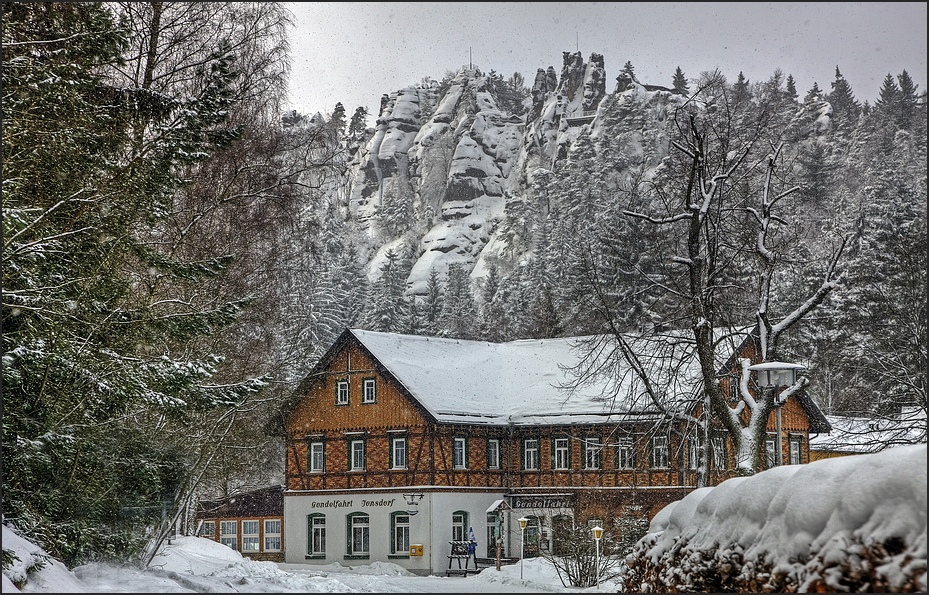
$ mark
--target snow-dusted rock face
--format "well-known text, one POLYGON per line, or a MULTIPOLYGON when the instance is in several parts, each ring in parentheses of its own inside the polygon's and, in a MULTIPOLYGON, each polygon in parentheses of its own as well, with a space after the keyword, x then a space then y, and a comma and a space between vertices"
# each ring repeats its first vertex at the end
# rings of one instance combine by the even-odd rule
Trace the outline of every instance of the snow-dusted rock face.
MULTIPOLYGON (((367 239, 361 255, 367 262, 369 280, 377 278, 387 247, 412 246, 414 262, 407 283, 409 294, 425 295, 430 274, 434 268, 444 281, 450 265, 460 264, 476 279, 485 273, 487 257, 499 258, 506 246, 495 233, 505 215, 508 200, 538 201, 532 190, 537 171, 552 171, 559 160, 564 160, 583 129, 597 135, 599 127, 596 117, 606 97, 606 73, 602 54, 593 53, 585 64, 581 53, 564 52, 560 79, 553 67, 537 72, 526 114, 516 115, 503 108, 491 77, 475 69, 463 69, 442 84, 429 80, 384 96, 375 131, 354 167, 348 208, 367 239)), ((660 122, 670 94, 646 92, 634 85, 641 93, 626 92, 628 129, 640 128, 645 121, 660 122), (649 112, 638 117, 630 116, 639 109, 649 112)))

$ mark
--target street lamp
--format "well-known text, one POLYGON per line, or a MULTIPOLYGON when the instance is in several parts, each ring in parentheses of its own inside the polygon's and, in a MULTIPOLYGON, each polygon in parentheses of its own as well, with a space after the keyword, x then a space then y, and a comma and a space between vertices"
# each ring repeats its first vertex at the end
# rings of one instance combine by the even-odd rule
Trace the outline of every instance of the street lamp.
POLYGON ((591 528, 592 533, 596 548, 595 568, 597 589, 601 588, 600 587, 599 548, 599 542, 603 533, 603 528, 599 525, 591 528))
MULTIPOLYGON (((796 383, 799 370, 804 369, 804 365, 791 363, 776 362, 766 362, 749 366, 748 369, 758 373, 757 384, 764 389, 772 389, 776 391, 778 387, 787 387, 796 383)), ((781 406, 784 404, 778 392, 774 396, 776 427, 776 451, 775 464, 780 467, 783 463, 781 406)))
POLYGON ((521 530, 521 546, 520 569, 520 578, 523 579, 523 560, 525 556, 525 530, 527 526, 529 519, 526 517, 521 517, 517 519, 521 530))

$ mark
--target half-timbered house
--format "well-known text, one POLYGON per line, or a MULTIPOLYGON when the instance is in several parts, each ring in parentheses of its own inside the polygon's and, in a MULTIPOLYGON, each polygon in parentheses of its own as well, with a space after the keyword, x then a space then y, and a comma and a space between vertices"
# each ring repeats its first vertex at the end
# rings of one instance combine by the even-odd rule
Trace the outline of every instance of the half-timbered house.
MULTIPOLYGON (((441 572, 450 566, 452 549, 474 533, 479 558, 495 558, 498 537, 504 558, 559 550, 559 528, 569 524, 598 524, 617 534, 624 514, 643 514, 649 519, 669 502, 680 499, 696 487, 701 440, 712 442, 709 479, 711 485, 730 477, 734 461, 725 434, 696 432, 703 405, 692 342, 672 334, 632 340, 655 390, 644 392, 641 380, 611 352, 619 347, 607 336, 490 343, 349 329, 340 336, 297 390, 286 416, 287 454, 284 500, 285 560, 289 563, 366 563, 389 560, 417 573, 441 572), (518 518, 529 519, 522 532, 518 518)), ((807 463, 810 425, 818 428, 826 421, 808 398, 791 399, 783 408, 784 449, 807 463)), ((744 336, 732 340, 731 351, 753 359, 753 342, 744 336)), ((740 373, 736 356, 720 364, 720 375, 740 373)))

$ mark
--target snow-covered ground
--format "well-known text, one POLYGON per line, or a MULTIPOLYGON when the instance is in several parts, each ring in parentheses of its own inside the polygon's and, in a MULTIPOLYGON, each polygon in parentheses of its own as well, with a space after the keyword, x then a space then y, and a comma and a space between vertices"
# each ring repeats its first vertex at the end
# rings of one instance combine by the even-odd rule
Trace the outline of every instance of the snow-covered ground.
MULTIPOLYGON (((103 564, 92 564, 78 567, 71 571, 54 559, 41 571, 30 574, 23 588, 18 591, 8 574, 21 577, 23 573, 4 571, 2 592, 85 593, 178 593, 188 592, 235 593, 339 593, 362 592, 393 593, 552 593, 596 591, 596 588, 583 590, 563 587, 553 567, 541 558, 525 559, 521 580, 519 564, 502 567, 501 572, 492 567, 469 577, 417 576, 394 564, 381 562, 352 567, 335 564, 319 566, 252 561, 226 546, 205 538, 183 537, 164 547, 149 570, 103 564)), ((4 524, 2 531, 3 548, 13 550, 20 559, 19 568, 30 562, 41 549, 17 535, 4 524)), ((604 582, 600 587, 609 591, 616 591, 615 584, 604 582)))
MULTIPOLYGON (((897 543, 886 562, 872 574, 889 585, 909 583, 924 592, 927 584, 927 445, 893 447, 877 453, 823 460, 804 465, 785 466, 696 491, 657 514, 639 548, 654 563, 682 564, 674 569, 675 580, 693 579, 695 556, 715 544, 717 553, 729 555, 737 551, 741 561, 777 567, 781 573, 793 575, 799 585, 815 590, 850 578, 834 575, 837 569, 857 569, 869 544, 897 543)), ((491 593, 598 592, 598 588, 580 589, 563 587, 553 567, 542 558, 528 559, 521 564, 488 569, 468 577, 416 576, 393 564, 383 563, 349 567, 337 564, 314 566, 251 561, 225 546, 203 538, 183 537, 164 547, 149 570, 93 563, 70 570, 51 558, 40 571, 26 573, 45 552, 3 525, 2 534, 3 550, 11 550, 19 559, 3 571, 2 592, 85 592, 108 593, 167 592, 320 592, 491 593)), ((616 592, 618 584, 604 580, 599 590, 616 592)), ((712 565, 715 553, 702 561, 712 565)))

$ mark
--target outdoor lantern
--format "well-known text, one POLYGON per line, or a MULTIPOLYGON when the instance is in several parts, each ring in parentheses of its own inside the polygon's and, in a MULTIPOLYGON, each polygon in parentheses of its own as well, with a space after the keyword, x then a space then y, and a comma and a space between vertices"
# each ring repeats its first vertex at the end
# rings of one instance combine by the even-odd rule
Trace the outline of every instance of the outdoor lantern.
MULTIPOLYGON (((763 389, 771 389, 775 391, 780 387, 788 387, 796 383, 798 371, 806 367, 800 364, 781 362, 766 362, 749 366, 749 370, 757 372, 757 384, 763 389)), ((774 394, 776 433, 776 444, 775 463, 778 467, 783 464, 782 425, 781 408, 783 402, 779 394, 774 394)))
POLYGON ((521 530, 521 545, 520 568, 520 578, 523 579, 523 560, 525 556, 525 530, 529 521, 528 517, 521 517, 517 519, 521 530))
POLYGON ((591 528, 592 534, 595 541, 596 550, 595 567, 597 589, 600 589, 600 567, 599 542, 603 533, 603 528, 599 525, 591 528))
POLYGON ((416 515, 419 511, 417 507, 424 496, 424 494, 418 493, 410 493, 406 494, 402 494, 407 505, 407 513, 411 516, 416 515))
POLYGON ((749 366, 748 369, 757 372, 757 381, 759 386, 766 388, 786 387, 795 384, 797 380, 797 375, 799 371, 805 368, 805 366, 798 364, 782 362, 766 362, 749 366))

